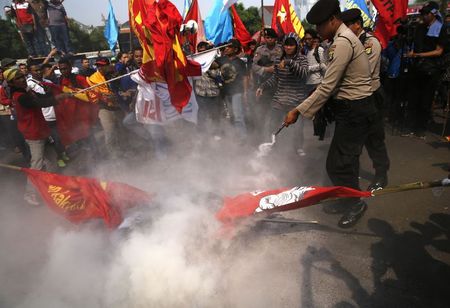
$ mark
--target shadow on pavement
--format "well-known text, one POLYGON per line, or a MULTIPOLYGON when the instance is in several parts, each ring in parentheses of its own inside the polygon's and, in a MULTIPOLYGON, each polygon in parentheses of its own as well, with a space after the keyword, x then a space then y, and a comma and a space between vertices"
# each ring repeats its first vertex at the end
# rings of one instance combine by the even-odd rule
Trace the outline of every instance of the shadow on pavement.
POLYGON ((422 224, 416 222, 410 223, 414 231, 396 232, 390 224, 380 219, 370 219, 368 223, 369 229, 381 238, 371 245, 372 269, 374 289, 372 294, 363 288, 358 278, 342 266, 327 248, 308 247, 307 251, 303 256, 301 261, 304 271, 302 278, 302 296, 301 307, 315 307, 312 290, 311 271, 316 271, 344 282, 351 292, 351 301, 341 301, 334 305, 335 308, 354 307, 430 307, 435 308, 448 307, 450 300, 450 266, 433 256, 438 255, 448 260, 450 251, 450 215, 441 213, 430 214, 429 221, 422 224), (432 257, 429 250, 435 250, 432 257), (329 266, 324 266, 324 262, 329 266))

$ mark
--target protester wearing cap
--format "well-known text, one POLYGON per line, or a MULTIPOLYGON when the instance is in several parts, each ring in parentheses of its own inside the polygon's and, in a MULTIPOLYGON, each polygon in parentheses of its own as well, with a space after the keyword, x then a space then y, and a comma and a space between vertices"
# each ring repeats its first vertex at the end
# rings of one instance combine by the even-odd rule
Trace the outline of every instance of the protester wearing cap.
MULTIPOLYGON (((67 96, 63 94, 54 97, 52 91, 47 91, 46 94, 29 93, 25 76, 17 69, 9 69, 2 73, 10 86, 11 93, 15 108, 19 130, 23 135, 29 147, 31 153, 30 168, 40 170, 44 168, 44 152, 47 139, 50 135, 50 129, 42 113, 41 108, 57 105, 57 100, 67 96)), ((31 204, 36 205, 38 204, 36 193, 29 182, 26 189, 25 200, 31 204)))
POLYGON ((371 72, 372 86, 374 93, 374 97, 378 111, 377 125, 373 125, 373 131, 370 131, 365 145, 369 155, 372 160, 375 171, 375 176, 367 189, 370 190, 384 188, 388 183, 387 173, 390 163, 385 143, 385 136, 383 119, 384 92, 381 86, 379 74, 380 74, 381 53, 382 49, 380 42, 372 35, 363 30, 363 21, 360 9, 354 8, 343 12, 341 16, 342 21, 347 25, 360 40, 364 47, 369 60, 371 72))
MULTIPOLYGON (((252 71, 255 88, 259 88, 263 83, 271 77, 274 71, 274 64, 279 60, 283 53, 283 47, 277 43, 278 36, 274 29, 270 28, 266 28, 262 31, 265 41, 265 43, 257 48, 254 55, 251 71, 252 71)), ((270 88, 263 92, 263 94, 258 99, 255 106, 254 121, 260 123, 266 121, 266 118, 269 114, 272 98, 276 90, 270 88)), ((253 89, 252 94, 257 89, 253 89)))
POLYGON ((105 82, 113 77, 114 71, 114 66, 111 64, 109 59, 105 57, 100 57, 95 62, 98 71, 86 78, 89 86, 99 85, 97 84, 105 83, 92 90, 98 94, 95 99, 96 103, 98 103, 100 109, 98 115, 100 122, 104 132, 105 140, 105 145, 107 152, 107 156, 112 159, 118 158, 120 154, 119 141, 119 136, 120 128, 123 116, 116 96, 110 87, 110 84, 105 82))
POLYGON ((428 121, 431 115, 431 107, 440 74, 442 68, 439 61, 444 52, 444 48, 447 43, 447 36, 445 28, 442 23, 442 18, 439 12, 439 5, 433 1, 429 1, 420 11, 424 23, 417 25, 414 35, 412 49, 407 55, 411 60, 412 65, 409 69, 410 81, 408 84, 408 101, 409 115, 412 120, 408 123, 409 131, 402 136, 414 136, 424 139, 428 121))
MULTIPOLYGON (((337 186, 345 186, 359 190, 359 158, 371 127, 371 123, 376 116, 377 112, 372 96, 372 92, 369 61, 362 44, 352 31, 345 26, 341 19, 341 14, 338 0, 319 0, 311 9, 307 15, 307 21, 316 26, 320 36, 325 39, 334 40, 329 50, 329 66, 322 82, 310 96, 289 112, 285 118, 285 124, 290 125, 296 122, 300 114, 307 118, 313 118, 322 106, 332 97, 332 102, 330 106, 334 111, 336 122, 335 130, 328 154, 326 168, 332 183, 337 186)), ((327 212, 345 212, 338 224, 340 227, 347 228, 353 226, 363 214, 367 207, 365 202, 356 198, 333 204, 327 208, 327 212)))
POLYGON ((238 137, 242 142, 247 136, 247 128, 245 120, 244 107, 244 98, 247 94, 248 80, 246 65, 238 56, 241 53, 242 49, 240 42, 235 39, 231 39, 227 44, 223 51, 223 56, 219 57, 216 61, 219 65, 223 81, 223 87, 222 89, 224 98, 229 107, 229 109, 232 113, 233 118, 238 137))

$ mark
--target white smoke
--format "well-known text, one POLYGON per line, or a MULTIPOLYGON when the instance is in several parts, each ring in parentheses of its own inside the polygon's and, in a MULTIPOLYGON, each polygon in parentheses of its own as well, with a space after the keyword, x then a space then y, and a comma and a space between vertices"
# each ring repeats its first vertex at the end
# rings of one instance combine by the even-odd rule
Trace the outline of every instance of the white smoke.
MULTIPOLYGON (((253 190, 281 187, 287 184, 271 167, 280 162, 268 163, 255 157, 255 145, 236 144, 233 139, 218 141, 211 140, 200 143, 179 134, 171 137, 175 145, 169 159, 161 163, 140 161, 138 154, 131 165, 124 162, 98 166, 93 176, 126 183, 157 194, 153 204, 133 212, 139 221, 129 229, 111 232, 105 229, 100 221, 74 226, 52 213, 45 207, 25 209, 22 204, 0 209, 0 244, 3 249, 0 253, 0 307, 15 307, 213 307, 273 307, 283 305, 287 298, 298 300, 298 274, 283 266, 284 251, 272 251, 267 242, 255 238, 239 237, 228 239, 220 236, 220 225, 213 215, 221 205, 219 196, 229 196, 253 190), (273 284, 285 286, 273 292, 273 284)), ((296 169, 289 175, 294 176, 296 169)))

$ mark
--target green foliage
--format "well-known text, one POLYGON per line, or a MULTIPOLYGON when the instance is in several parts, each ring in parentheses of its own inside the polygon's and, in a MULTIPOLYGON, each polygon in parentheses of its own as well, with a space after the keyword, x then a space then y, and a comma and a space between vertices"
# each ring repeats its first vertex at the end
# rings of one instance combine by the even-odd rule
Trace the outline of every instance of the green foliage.
POLYGON ((0 58, 5 58, 7 57, 16 59, 21 58, 25 58, 27 55, 25 47, 15 27, 10 21, 6 20, 0 20, 0 29, 2 29, 0 32, 0 58))
POLYGON ((106 40, 103 35, 104 26, 94 27, 90 27, 90 35, 87 29, 82 29, 79 23, 76 22, 70 18, 69 23, 69 32, 72 48, 77 52, 83 52, 104 50, 108 48, 106 40))
POLYGON ((262 27, 262 23, 260 13, 261 13, 259 9, 255 7, 252 6, 246 9, 242 3, 237 3, 236 5, 236 9, 238 13, 238 14, 246 28, 252 36, 255 32, 260 31, 262 27))

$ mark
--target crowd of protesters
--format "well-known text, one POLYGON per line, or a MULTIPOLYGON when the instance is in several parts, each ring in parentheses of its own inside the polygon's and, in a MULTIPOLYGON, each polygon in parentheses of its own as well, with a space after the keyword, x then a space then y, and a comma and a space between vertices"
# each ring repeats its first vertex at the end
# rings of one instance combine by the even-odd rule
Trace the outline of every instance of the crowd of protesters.
MULTIPOLYGON (((61 0, 41 1, 14 0, 12 6, 14 19, 30 56, 49 54, 45 60, 37 65, 35 61, 18 64, 16 60, 6 58, 1 61, 0 88, 0 102, 1 146, 13 149, 22 154, 25 162, 32 168, 43 170, 46 164, 45 149, 48 144, 54 145, 57 166, 63 169, 70 160, 70 153, 58 132, 58 126, 74 120, 70 112, 59 116, 55 109, 59 102, 67 100, 86 105, 88 110, 78 129, 88 132, 72 146, 88 148, 96 159, 117 159, 127 156, 129 135, 151 143, 155 159, 164 160, 170 151, 170 142, 163 126, 141 124, 136 119, 135 104, 138 86, 128 74, 142 65, 143 51, 139 47, 129 52, 119 52, 115 58, 98 57, 94 68, 88 58, 81 59, 81 65, 77 68, 73 66, 73 57, 68 39, 66 15, 61 0), (63 91, 64 87, 77 90, 87 88, 98 84, 102 85, 76 97, 63 91), (103 133, 104 143, 100 144, 95 136, 97 122, 103 133), (101 84, 108 80, 121 75, 128 75, 111 83, 101 84), (56 62, 50 62, 59 53, 64 56, 56 62)), ((245 47, 235 38, 219 49, 220 53, 206 73, 195 79, 193 88, 199 108, 197 131, 218 142, 225 136, 222 123, 230 122, 240 142, 247 143, 250 135, 268 139, 282 124, 287 113, 308 97, 321 82, 327 71, 330 42, 322 41, 315 30, 308 29, 302 39, 292 32, 280 38, 274 29, 266 28, 261 31, 260 41, 252 41, 245 47)), ((417 31, 416 49, 404 53, 405 44, 399 42, 400 36, 393 39, 384 53, 385 64, 380 72, 388 93, 383 114, 395 122, 401 115, 391 112, 403 103, 396 90, 395 81, 404 75, 406 65, 410 65, 414 59, 432 54, 433 59, 446 58, 448 32, 445 26, 431 36, 426 32, 417 31)), ((409 81, 402 86, 414 85, 405 92, 415 96, 409 99, 409 108, 403 112, 413 114, 411 122, 405 128, 417 129, 406 134, 423 137, 427 122, 431 117, 431 106, 439 77, 437 71, 427 77, 413 69, 414 74, 408 74, 409 81), (427 86, 425 93, 415 93, 427 86)), ((301 157, 309 154, 304 147, 303 119, 299 124, 282 135, 276 144, 301 157)), ((439 12, 427 9, 422 12, 425 25, 441 18, 439 12)), ((204 41, 197 44, 196 51, 200 52, 216 47, 204 41)), ((34 205, 37 201, 32 189, 28 188, 25 199, 34 205)), ((317 134, 323 139, 323 129, 314 127, 317 134)), ((446 96, 444 102, 448 104, 446 96)))
POLYGON ((69 36, 68 19, 63 3, 64 0, 13 0, 11 5, 3 7, 5 14, 16 28, 24 44, 29 57, 45 57, 54 47, 62 55, 68 54, 72 53, 69 36))

